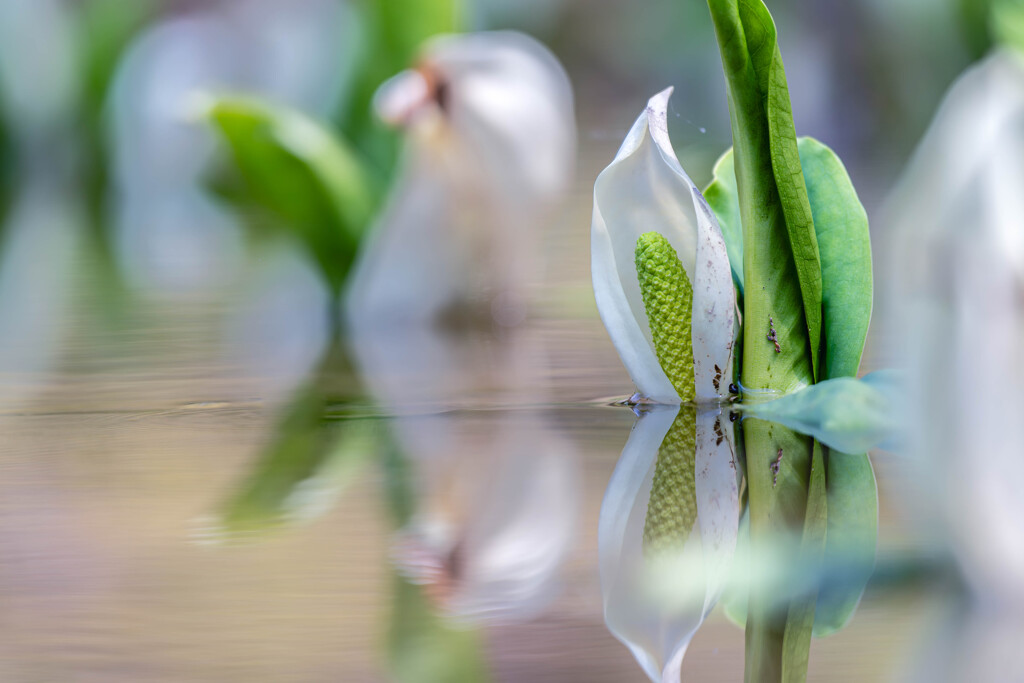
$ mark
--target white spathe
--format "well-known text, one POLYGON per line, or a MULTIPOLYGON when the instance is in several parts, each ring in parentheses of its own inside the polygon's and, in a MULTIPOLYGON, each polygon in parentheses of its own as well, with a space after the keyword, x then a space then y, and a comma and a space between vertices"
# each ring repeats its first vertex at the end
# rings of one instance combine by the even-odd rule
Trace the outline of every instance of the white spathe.
POLYGON ((381 119, 404 128, 406 142, 401 172, 353 275, 349 308, 353 326, 430 320, 447 311, 475 309, 507 326, 522 320, 527 292, 537 261, 536 237, 568 190, 574 174, 576 135, 571 87, 563 68, 546 48, 527 36, 506 31, 435 37, 424 46, 417 68, 395 76, 379 89, 374 101, 381 119))
POLYGON ((735 299, 726 246, 715 217, 703 197, 679 163, 671 145, 667 129, 667 104, 672 91, 670 87, 651 98, 647 107, 634 124, 611 164, 602 172, 595 183, 592 231, 592 278, 598 310, 618 352, 641 395, 656 402, 677 404, 681 399, 658 362, 634 264, 637 239, 646 232, 655 231, 664 236, 674 248, 693 286, 692 333, 697 401, 714 400, 726 394, 731 375, 735 317, 735 299))
POLYGON ((739 521, 739 487, 732 442, 732 430, 722 423, 726 419, 717 407, 698 409, 696 420, 695 486, 698 521, 681 551, 650 556, 644 554, 643 535, 652 484, 660 446, 678 414, 678 408, 657 405, 637 419, 602 501, 598 533, 600 574, 606 624, 615 637, 628 646, 649 678, 656 682, 678 682, 683 657, 694 634, 715 605, 729 577, 737 541, 739 521))

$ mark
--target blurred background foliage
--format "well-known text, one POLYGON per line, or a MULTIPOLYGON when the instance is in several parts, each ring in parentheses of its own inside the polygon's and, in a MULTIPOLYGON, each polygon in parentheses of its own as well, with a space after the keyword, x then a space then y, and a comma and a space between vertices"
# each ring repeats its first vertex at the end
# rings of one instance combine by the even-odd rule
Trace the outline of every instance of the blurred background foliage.
MULTIPOLYGON (((711 163, 730 142, 726 102, 708 14, 703 2, 576 0, 513 2, 507 0, 353 1, 339 14, 322 13, 325 3, 298 3, 291 12, 315 11, 348 24, 336 31, 344 44, 338 53, 345 63, 327 71, 344 76, 342 93, 324 110, 306 112, 328 124, 359 159, 378 194, 386 185, 398 156, 398 137, 375 119, 369 102, 382 81, 414 63, 421 43, 431 35, 461 30, 512 28, 529 32, 550 46, 567 67, 578 94, 583 156, 607 157, 620 140, 633 112, 650 94, 671 83, 677 87, 673 138, 698 185, 710 179, 711 163)), ((828 142, 845 162, 870 213, 875 209, 923 131, 944 90, 958 73, 1000 39, 1011 42, 1020 37, 1020 0, 853 0, 776 0, 769 5, 780 27, 783 54, 789 69, 798 132, 828 142)), ((119 120, 110 113, 113 86, 128 52, 160 25, 233 4, 228 2, 80 0, 8 1, 5 9, 8 36, 0 55, 0 211, 6 207, 27 166, 44 166, 48 173, 76 178, 88 210, 90 231, 98 254, 111 256, 111 157, 119 120), (63 44, 38 65, 32 52, 42 44, 63 44), (22 144, 32 137, 51 141, 22 144)), ((276 206, 294 220, 311 198, 296 193, 293 207, 276 206)), ((288 165, 284 159, 265 159, 266 166, 288 165)), ((227 82, 225 88, 245 92, 244 84, 227 82)), ((338 274, 327 277, 337 287, 338 274)))

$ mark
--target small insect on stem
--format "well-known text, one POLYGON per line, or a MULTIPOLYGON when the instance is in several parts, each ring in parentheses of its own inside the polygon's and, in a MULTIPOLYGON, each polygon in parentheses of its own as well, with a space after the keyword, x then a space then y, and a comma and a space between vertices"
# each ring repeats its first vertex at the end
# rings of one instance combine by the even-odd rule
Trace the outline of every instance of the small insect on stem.
POLYGON ((776 353, 781 353, 781 348, 778 339, 776 331, 774 328, 772 316, 769 316, 769 322, 770 332, 766 335, 768 340, 774 343, 776 353))
POLYGON ((773 475, 773 488, 777 485, 777 477, 781 467, 781 463, 783 455, 783 449, 779 448, 777 452, 777 456, 775 460, 770 463, 769 467, 770 471, 773 475))

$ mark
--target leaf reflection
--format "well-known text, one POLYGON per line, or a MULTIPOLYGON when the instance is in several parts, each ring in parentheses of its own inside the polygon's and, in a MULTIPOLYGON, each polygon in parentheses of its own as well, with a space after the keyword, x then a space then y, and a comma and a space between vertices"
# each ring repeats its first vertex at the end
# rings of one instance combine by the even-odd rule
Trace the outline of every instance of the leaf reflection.
POLYGON ((627 645, 652 681, 679 681, 683 657, 693 636, 721 597, 727 615, 746 630, 746 679, 760 681, 804 681, 812 636, 824 636, 843 628, 851 619, 873 569, 877 534, 877 495, 873 470, 868 456, 839 453, 780 424, 747 417, 736 431, 718 408, 683 406, 678 410, 659 406, 640 414, 604 496, 599 531, 601 577, 606 623, 614 635, 627 645))

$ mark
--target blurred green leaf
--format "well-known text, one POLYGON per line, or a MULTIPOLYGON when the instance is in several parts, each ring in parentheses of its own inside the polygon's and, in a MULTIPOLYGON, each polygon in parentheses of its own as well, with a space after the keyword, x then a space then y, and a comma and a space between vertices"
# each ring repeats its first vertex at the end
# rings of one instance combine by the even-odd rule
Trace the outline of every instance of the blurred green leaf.
POLYGON ((119 0, 87 0, 78 5, 79 60, 82 101, 81 120, 88 172, 84 177, 97 253, 112 272, 113 255, 105 233, 108 221, 104 208, 107 192, 109 166, 104 115, 109 90, 122 56, 135 36, 158 11, 157 0, 136 0, 130 3, 119 0))
POLYGON ((242 533, 267 531, 279 526, 311 519, 326 511, 337 497, 378 450, 379 430, 377 421, 369 419, 327 419, 326 414, 331 401, 330 387, 338 378, 346 376, 350 363, 343 345, 336 343, 331 345, 309 381, 297 390, 274 427, 274 433, 250 474, 227 501, 219 515, 219 527, 229 538, 242 533))
POLYGON ((246 205, 268 211, 281 225, 294 233, 316 261, 335 294, 340 293, 361 241, 372 219, 378 198, 364 165, 349 146, 328 129, 296 110, 251 98, 226 96, 214 98, 204 112, 225 141, 231 153, 239 184, 235 189, 235 199, 246 205))
POLYGON ((1019 52, 1024 52, 1024 0, 992 0, 990 13, 988 18, 990 30, 996 42, 1019 52))
POLYGON ((977 59, 982 57, 991 47, 992 39, 989 22, 990 10, 993 0, 955 0, 956 16, 956 25, 972 58, 977 59))
POLYGON ((708 0, 719 43, 728 89, 740 210, 744 237, 744 305, 745 309, 742 381, 749 388, 787 391, 816 381, 821 332, 821 268, 812 215, 800 163, 787 85, 773 19, 761 0, 708 0), (777 353, 775 345, 762 337, 768 333, 770 317, 782 351, 777 353))
POLYGON ((98 124, 110 84, 122 54, 135 35, 155 14, 158 7, 156 0, 87 0, 79 4, 80 59, 83 93, 87 117, 98 124))
POLYGON ((387 651, 390 668, 395 680, 404 683, 482 683, 490 679, 483 651, 482 639, 479 633, 468 625, 455 625, 438 612, 438 608, 429 601, 423 586, 413 584, 397 574, 394 578, 394 604, 387 640, 387 651))

